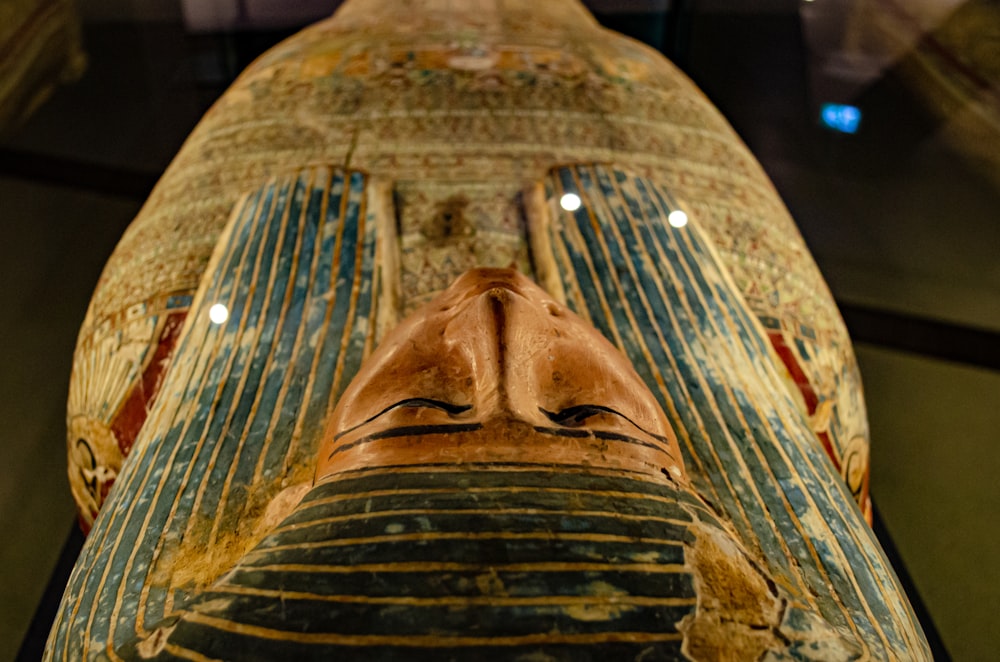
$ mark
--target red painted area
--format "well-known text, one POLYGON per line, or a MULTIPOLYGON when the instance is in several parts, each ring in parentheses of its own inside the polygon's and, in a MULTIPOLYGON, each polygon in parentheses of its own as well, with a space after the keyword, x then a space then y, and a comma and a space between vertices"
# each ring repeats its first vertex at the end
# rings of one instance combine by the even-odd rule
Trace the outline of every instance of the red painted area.
POLYGON ((169 313, 166 317, 156 347, 150 359, 146 364, 141 377, 133 386, 111 423, 111 428, 123 457, 127 457, 142 426, 146 419, 149 407, 153 402, 159 390, 164 373, 169 363, 184 321, 187 315, 187 310, 169 313))
POLYGON ((841 465, 834 451, 830 437, 827 431, 823 431, 816 434, 821 442, 825 450, 838 472, 841 472, 841 465))
MULTIPOLYGON (((802 369, 795 355, 785 341, 783 334, 779 331, 768 331, 768 336, 773 346, 798 387, 804 399, 809 416, 815 413, 819 400, 808 378, 802 369)), ((841 464, 834 449, 828 432, 822 431, 816 434, 822 445, 838 472, 841 470, 841 464)))
POLYGON ((860 506, 864 517, 870 526, 873 522, 873 513, 869 490, 870 480, 870 464, 866 467, 865 474, 860 492, 861 498, 860 506))
POLYGON ((809 416, 814 413, 818 404, 818 398, 808 378, 800 366, 796 357, 786 343, 783 334, 779 331, 768 331, 768 336, 773 346, 795 382, 803 396, 809 416))
MULTIPOLYGON (((782 333, 778 331, 768 331, 768 337, 802 394, 807 408, 808 414, 812 415, 815 411, 818 404, 818 398, 794 354, 788 346, 782 333)), ((872 515, 870 499, 868 491, 869 487, 870 466, 865 469, 864 479, 857 498, 863 514, 867 522, 871 525, 872 515)), ((832 463, 839 473, 842 469, 837 454, 834 450, 830 436, 827 431, 821 431, 816 434, 832 463)))

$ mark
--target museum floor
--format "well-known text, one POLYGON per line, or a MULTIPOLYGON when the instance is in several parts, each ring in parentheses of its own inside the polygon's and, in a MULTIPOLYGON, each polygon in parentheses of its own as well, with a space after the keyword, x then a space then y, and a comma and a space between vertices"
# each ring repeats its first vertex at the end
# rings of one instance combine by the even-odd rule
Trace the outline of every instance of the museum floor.
MULTIPOLYGON (((1000 491, 996 478, 1000 470, 1000 230, 1000 81, 979 77, 966 104, 934 105, 933 88, 913 84, 914 57, 939 30, 962 9, 956 5, 873 72, 857 61, 838 92, 863 110, 861 130, 853 135, 824 129, 818 120, 820 105, 836 86, 815 66, 827 25, 810 3, 768 1, 766 10, 736 14, 719 2, 683 3, 684 13, 643 9, 668 3, 598 3, 602 22, 650 42, 672 55, 730 120, 760 160, 795 217, 842 310, 854 340, 865 383, 872 437, 872 493, 889 543, 941 640, 931 635, 942 659, 993 659, 1000 646, 1000 491)), ((190 129, 241 67, 282 34, 189 35, 177 19, 110 21, 86 11, 83 42, 91 64, 80 82, 61 89, 16 133, 0 145, 0 304, 0 420, 4 420, 0 459, 9 476, 0 486, 0 659, 12 659, 24 641, 21 659, 36 659, 45 629, 43 596, 50 578, 60 583, 79 541, 65 475, 64 404, 76 332, 104 261, 190 129)))

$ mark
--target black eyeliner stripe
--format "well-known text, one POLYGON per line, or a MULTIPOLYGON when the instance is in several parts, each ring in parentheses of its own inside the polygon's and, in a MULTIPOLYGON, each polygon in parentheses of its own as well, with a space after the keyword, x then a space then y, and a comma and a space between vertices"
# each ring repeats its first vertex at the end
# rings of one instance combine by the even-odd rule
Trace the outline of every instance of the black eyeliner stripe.
MULTIPOLYGON (((567 464, 548 462, 475 461, 477 462, 427 462, 415 464, 404 464, 384 465, 344 470, 338 474, 351 479, 362 479, 399 470, 410 470, 425 469, 439 471, 443 469, 453 469, 457 472, 490 472, 505 471, 509 473, 517 473, 535 468, 549 472, 558 470, 559 475, 574 474, 590 475, 595 473, 595 466, 587 464, 567 464), (364 474, 358 478, 350 474, 364 474)), ((616 475, 604 477, 647 483, 651 482, 648 473, 629 469, 609 467, 599 467, 597 471, 616 475)))
POLYGON ((394 409, 399 408, 412 407, 416 405, 421 405, 431 408, 438 409, 452 415, 460 414, 471 409, 471 405, 456 405, 449 403, 426 398, 409 398, 388 406, 384 409, 358 424, 353 426, 334 435, 334 440, 337 440, 363 426, 368 424, 394 409))
POLYGON ((635 445, 639 445, 654 449, 666 453, 664 449, 657 445, 631 436, 613 432, 587 429, 557 428, 552 428, 540 426, 533 426, 534 430, 539 433, 550 434, 554 436, 577 438, 594 437, 599 439, 620 441, 635 445))
MULTIPOLYGON (((361 445, 378 440, 406 436, 416 436, 434 434, 451 434, 476 431, 483 429, 482 423, 469 423, 463 424, 428 425, 420 426, 403 426, 367 435, 347 444, 338 447, 329 454, 327 459, 331 458, 337 454, 361 445)), ((552 428, 541 426, 533 426, 534 431, 558 437, 575 438, 593 437, 598 439, 619 441, 634 445, 638 445, 653 449, 669 455, 663 448, 655 444, 630 436, 614 432, 583 429, 552 428)))
POLYGON ((328 456, 327 460, 339 453, 376 440, 406 436, 413 436, 435 434, 451 434, 465 432, 476 431, 483 428, 482 423, 468 423, 464 424, 453 424, 431 425, 403 426, 382 431, 361 437, 354 441, 335 448, 328 456))
POLYGON ((575 407, 571 407, 560 412, 550 412, 539 406, 539 411, 555 422, 560 423, 559 416, 565 412, 574 409, 591 408, 598 411, 608 413, 624 419, 640 430, 644 433, 664 443, 669 443, 667 437, 650 432, 626 415, 612 408, 600 405, 580 405, 575 407))

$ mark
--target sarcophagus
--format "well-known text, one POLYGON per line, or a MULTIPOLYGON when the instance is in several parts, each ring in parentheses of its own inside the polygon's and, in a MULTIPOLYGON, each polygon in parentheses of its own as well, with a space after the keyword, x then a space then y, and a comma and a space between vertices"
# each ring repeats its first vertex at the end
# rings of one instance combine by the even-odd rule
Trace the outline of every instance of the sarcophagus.
POLYGON ((400 3, 356 0, 255 61, 199 124, 112 256, 93 299, 78 345, 69 412, 70 476, 85 525, 94 524, 48 642, 51 659, 317 659, 337 655, 365 659, 922 659, 930 656, 918 624, 867 523, 867 429, 857 370, 843 323, 794 225, 755 160, 696 88, 657 53, 601 28, 573 2, 400 3))

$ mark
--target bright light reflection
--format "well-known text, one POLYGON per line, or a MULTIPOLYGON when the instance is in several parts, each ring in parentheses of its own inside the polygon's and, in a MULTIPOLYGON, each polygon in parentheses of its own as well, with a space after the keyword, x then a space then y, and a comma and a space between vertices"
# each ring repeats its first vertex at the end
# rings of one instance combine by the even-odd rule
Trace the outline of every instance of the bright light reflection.
POLYGON ((822 123, 828 128, 832 130, 849 134, 853 134, 857 132, 862 118, 862 113, 859 108, 851 105, 826 103, 822 105, 820 118, 822 123))
POLYGON ((209 311, 209 317, 212 322, 216 324, 222 324, 229 318, 229 312, 226 306, 220 303, 212 305, 209 311))
POLYGON ((684 211, 678 210, 673 210, 668 216, 668 221, 670 225, 676 228, 684 227, 688 222, 688 216, 684 211))
POLYGON ((580 208, 582 202, 579 196, 573 193, 565 193, 560 200, 560 204, 563 209, 569 211, 574 211, 580 208))

